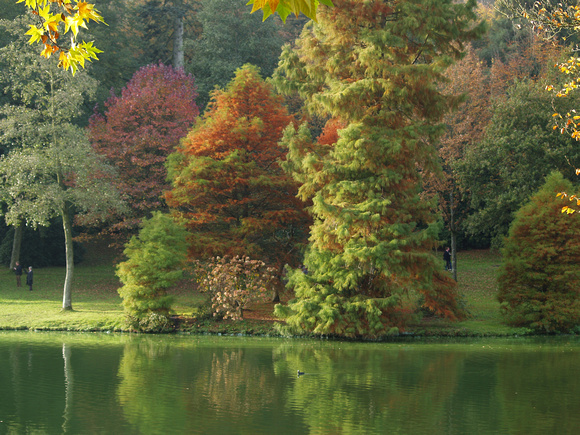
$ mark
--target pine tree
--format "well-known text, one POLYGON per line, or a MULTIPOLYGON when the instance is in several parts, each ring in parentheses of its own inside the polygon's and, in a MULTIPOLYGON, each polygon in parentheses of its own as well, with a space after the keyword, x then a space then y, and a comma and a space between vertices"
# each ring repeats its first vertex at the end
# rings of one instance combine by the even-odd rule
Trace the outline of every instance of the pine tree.
POLYGON ((498 299, 501 303, 501 309, 508 323, 520 326, 525 326, 541 332, 567 332, 580 325, 580 243, 578 239, 579 221, 561 212, 562 201, 556 197, 557 193, 571 189, 573 185, 558 172, 553 172, 547 177, 544 185, 516 214, 503 250, 503 265, 498 279, 499 289, 498 299))
POLYGON ((408 298, 418 292, 423 295, 425 306, 437 313, 453 319, 461 315, 454 282, 442 273, 432 251, 437 245, 430 205, 419 198, 421 180, 417 166, 437 171, 437 159, 434 144, 443 132, 440 122, 443 115, 459 102, 457 98, 443 94, 436 83, 442 82, 444 69, 462 55, 463 43, 478 35, 480 28, 473 25, 475 1, 461 4, 446 0, 409 0, 396 2, 340 0, 335 2, 336 7, 320 10, 319 23, 308 23, 294 52, 288 48, 283 52, 275 82, 284 91, 298 91, 313 112, 339 119, 347 125, 338 131, 338 140, 332 146, 308 145, 308 132, 287 130, 285 138, 296 179, 303 183, 299 191, 303 199, 312 199, 314 222, 305 263, 309 272, 293 271, 289 284, 296 291, 296 299, 287 306, 277 305, 276 310, 293 330, 348 336, 377 336, 396 332, 408 322, 414 309, 408 298))

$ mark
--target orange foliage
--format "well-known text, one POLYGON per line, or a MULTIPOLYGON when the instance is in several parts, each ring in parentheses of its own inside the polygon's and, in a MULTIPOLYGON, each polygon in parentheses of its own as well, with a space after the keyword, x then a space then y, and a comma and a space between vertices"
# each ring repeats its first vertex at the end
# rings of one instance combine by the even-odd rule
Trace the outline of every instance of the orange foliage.
POLYGON ((246 66, 236 72, 236 76, 225 91, 216 91, 205 115, 182 143, 177 152, 170 159, 169 170, 174 188, 166 194, 167 203, 184 218, 193 236, 190 251, 191 257, 223 255, 249 255, 280 266, 296 262, 296 243, 304 238, 308 220, 301 201, 296 198, 297 186, 280 168, 279 161, 284 158, 285 152, 278 144, 282 131, 292 120, 278 97, 274 95, 270 86, 261 79, 255 67, 246 66))

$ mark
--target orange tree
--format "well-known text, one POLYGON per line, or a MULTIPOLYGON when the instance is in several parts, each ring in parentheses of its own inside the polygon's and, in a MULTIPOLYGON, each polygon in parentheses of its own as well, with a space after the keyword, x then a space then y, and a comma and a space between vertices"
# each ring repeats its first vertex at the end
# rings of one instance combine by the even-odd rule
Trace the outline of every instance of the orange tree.
POLYGON ((515 325, 529 327, 540 332, 567 332, 580 326, 580 244, 578 233, 580 224, 577 219, 570 219, 558 212, 561 206, 554 193, 564 190, 569 190, 572 186, 560 173, 554 172, 547 177, 544 186, 517 213, 503 250, 503 263, 498 280, 501 309, 507 322, 515 325))
POLYGON ((416 293, 422 294, 426 308, 454 320, 461 315, 454 281, 444 274, 432 251, 437 244, 430 205, 419 198, 422 181, 416 164, 433 171, 438 170, 435 143, 443 132, 441 117, 460 100, 445 94, 436 85, 442 81, 444 69, 463 54, 463 43, 477 36, 482 28, 473 25, 475 2, 457 3, 445 0, 355 1, 335 1, 335 7, 320 9, 318 24, 310 22, 303 32, 295 50, 285 49, 275 79, 278 86, 288 92, 299 91, 312 112, 340 119, 346 126, 338 131, 338 139, 332 146, 308 148, 308 130, 286 130, 284 142, 289 148, 293 174, 302 183, 299 192, 303 199, 312 199, 313 226, 305 261, 308 273, 297 270, 291 274, 289 284, 296 291, 296 299, 286 306, 276 305, 276 312, 294 332, 372 337, 397 332, 407 324, 415 310, 406 297, 416 293))
POLYGON ((478 58, 471 47, 468 47, 466 56, 458 62, 447 69, 445 74, 449 81, 441 86, 448 92, 458 95, 464 95, 465 101, 454 111, 446 115, 443 120, 446 126, 446 131, 437 147, 442 166, 442 173, 428 172, 424 174, 424 195, 426 199, 437 195, 437 204, 450 238, 450 243, 453 267, 453 277, 457 280, 457 263, 456 259, 457 239, 460 233, 462 220, 468 209, 467 199, 469 195, 468 189, 461 188, 455 166, 457 162, 462 160, 467 149, 480 141, 491 117, 490 89, 489 82, 486 78, 483 64, 478 58))
POLYGON ((303 203, 296 197, 297 185, 280 167, 278 162, 285 157, 285 151, 277 144, 282 135, 282 130, 292 121, 279 97, 275 96, 271 87, 260 78, 257 68, 247 65, 238 70, 233 80, 225 90, 214 91, 208 110, 168 160, 168 170, 172 188, 166 195, 168 205, 183 218, 191 235, 190 256, 194 258, 230 255, 246 255, 277 267, 280 278, 285 264, 296 265, 301 258, 298 246, 306 237, 307 214, 303 210, 303 203))

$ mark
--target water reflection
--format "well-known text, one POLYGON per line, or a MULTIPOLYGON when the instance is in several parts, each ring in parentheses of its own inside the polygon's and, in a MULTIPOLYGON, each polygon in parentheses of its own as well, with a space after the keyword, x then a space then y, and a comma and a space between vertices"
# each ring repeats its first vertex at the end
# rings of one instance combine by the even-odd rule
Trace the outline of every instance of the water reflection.
POLYGON ((498 340, 426 343, 366 344, 252 338, 204 337, 115 336, 68 334, 0 333, 0 433, 122 433, 126 434, 205 433, 409 433, 571 433, 579 426, 580 386, 577 363, 580 350, 578 340, 498 340), (306 373, 297 378, 297 369, 306 373))

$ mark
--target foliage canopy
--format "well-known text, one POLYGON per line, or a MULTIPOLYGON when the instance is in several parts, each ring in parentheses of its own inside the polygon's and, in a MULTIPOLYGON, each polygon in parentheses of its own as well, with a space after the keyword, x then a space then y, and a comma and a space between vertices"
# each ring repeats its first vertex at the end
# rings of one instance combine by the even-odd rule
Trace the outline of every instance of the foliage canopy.
POLYGON ((122 91, 120 96, 111 95, 105 104, 106 108, 105 115, 95 114, 91 117, 88 130, 91 143, 96 151, 106 157, 107 161, 118 169, 118 174, 110 181, 125 197, 132 213, 122 219, 112 230, 134 229, 141 219, 153 211, 164 209, 163 192, 169 188, 165 163, 167 156, 174 151, 180 140, 185 137, 199 113, 195 100, 197 96, 195 83, 192 76, 170 66, 160 64, 146 66, 137 71, 122 91))
POLYGON ((580 325, 580 300, 578 296, 580 285, 580 242, 578 238, 579 223, 578 219, 571 219, 559 212, 561 206, 554 194, 560 191, 572 189, 571 183, 565 180, 560 173, 554 172, 547 177, 544 185, 517 213, 503 250, 503 265, 498 279, 499 289, 498 296, 506 321, 511 324, 529 327, 540 332, 569 332, 580 325))
POLYGON ((342 0, 321 11, 318 23, 308 23, 294 49, 285 48, 274 80, 281 90, 300 93, 311 112, 340 120, 346 126, 338 130, 338 141, 328 146, 313 144, 307 129, 287 129, 284 136, 294 177, 302 183, 298 193, 303 200, 312 199, 311 213, 314 221, 305 262, 308 273, 296 269, 290 276, 289 285, 295 289, 296 299, 287 306, 277 305, 276 311, 293 330, 300 332, 373 337, 395 332, 404 327, 415 309, 407 298, 416 292, 423 295, 426 306, 435 313, 454 319, 462 315, 457 302, 454 282, 440 271, 431 251, 437 246, 429 204, 421 201, 418 195, 421 185, 417 164, 436 172, 438 167, 434 144, 443 132, 440 122, 444 114, 459 102, 458 98, 444 94, 436 84, 443 81, 444 69, 462 55, 463 44, 479 34, 481 27, 473 26, 475 2, 427 1, 412 0, 395 2, 342 0))

